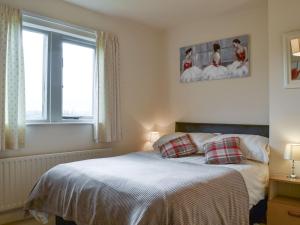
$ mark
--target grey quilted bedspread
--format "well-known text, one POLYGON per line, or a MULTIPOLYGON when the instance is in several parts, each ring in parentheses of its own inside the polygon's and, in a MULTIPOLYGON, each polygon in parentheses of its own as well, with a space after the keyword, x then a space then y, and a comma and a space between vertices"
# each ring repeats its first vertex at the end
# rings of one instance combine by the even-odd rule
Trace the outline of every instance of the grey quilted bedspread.
POLYGON ((72 220, 78 225, 249 225, 249 204, 247 188, 240 173, 230 168, 192 164, 163 159, 156 154, 146 153, 133 153, 127 155, 115 157, 81 161, 59 165, 51 169, 41 177, 31 192, 25 205, 25 210, 35 213, 43 213, 60 216, 67 220, 72 220))

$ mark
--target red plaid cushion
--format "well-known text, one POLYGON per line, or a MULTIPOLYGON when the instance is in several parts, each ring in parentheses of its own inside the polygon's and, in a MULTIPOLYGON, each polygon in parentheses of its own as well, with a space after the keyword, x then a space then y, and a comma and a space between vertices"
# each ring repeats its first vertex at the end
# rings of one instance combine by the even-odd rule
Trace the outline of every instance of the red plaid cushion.
POLYGON ((173 139, 166 143, 160 146, 159 147, 161 153, 163 157, 174 158, 178 158, 178 157, 191 155, 197 152, 197 148, 196 146, 193 142, 189 134, 187 134, 174 139, 173 139))
POLYGON ((205 153, 206 163, 211 164, 233 164, 240 163, 244 158, 244 157, 240 149, 240 138, 238 137, 228 137, 230 138, 225 138, 219 141, 211 142, 207 143, 203 146, 205 153))

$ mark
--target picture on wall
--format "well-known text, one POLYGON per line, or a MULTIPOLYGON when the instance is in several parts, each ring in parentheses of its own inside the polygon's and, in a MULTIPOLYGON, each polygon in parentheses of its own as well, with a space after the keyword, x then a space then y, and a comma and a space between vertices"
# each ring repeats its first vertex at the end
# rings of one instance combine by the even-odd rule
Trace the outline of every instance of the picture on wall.
POLYGON ((300 61, 299 56, 296 56, 291 54, 291 80, 300 80, 300 61))
POLYGON ((232 78, 245 77, 250 75, 249 66, 250 61, 249 54, 249 34, 240 36, 213 41, 180 48, 180 81, 184 83, 207 80, 225 79, 232 78))
POLYGON ((283 42, 284 74, 284 87, 287 88, 300 88, 300 30, 298 31, 294 31, 286 33, 283 36, 283 42))

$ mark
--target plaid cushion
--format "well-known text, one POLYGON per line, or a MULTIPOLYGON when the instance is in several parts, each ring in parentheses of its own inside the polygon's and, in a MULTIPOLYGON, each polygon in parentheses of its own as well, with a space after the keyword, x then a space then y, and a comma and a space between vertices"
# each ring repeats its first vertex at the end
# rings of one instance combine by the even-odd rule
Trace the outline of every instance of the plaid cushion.
POLYGON ((240 138, 238 137, 228 137, 230 138, 225 138, 219 141, 215 141, 207 143, 203 146, 205 153, 206 163, 211 164, 233 164, 240 163, 244 158, 240 148, 240 138))
POLYGON ((193 142, 189 134, 187 134, 182 136, 171 140, 164 144, 160 146, 159 147, 161 153, 163 157, 174 158, 178 158, 178 157, 191 155, 197 152, 197 148, 196 146, 193 142))

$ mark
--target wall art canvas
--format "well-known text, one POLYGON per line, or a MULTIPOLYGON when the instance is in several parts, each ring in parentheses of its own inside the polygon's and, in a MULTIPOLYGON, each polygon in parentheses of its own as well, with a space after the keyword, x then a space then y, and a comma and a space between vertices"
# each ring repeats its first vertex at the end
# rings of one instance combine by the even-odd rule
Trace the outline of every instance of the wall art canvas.
POLYGON ((284 34, 283 44, 284 50, 283 48, 284 62, 284 82, 285 80, 284 87, 287 88, 300 88, 300 31, 293 31, 284 34))
POLYGON ((249 34, 240 36, 213 41, 180 48, 180 82, 186 83, 207 80, 225 79, 232 78, 246 77, 250 75, 249 66, 250 61, 249 54, 249 34))

